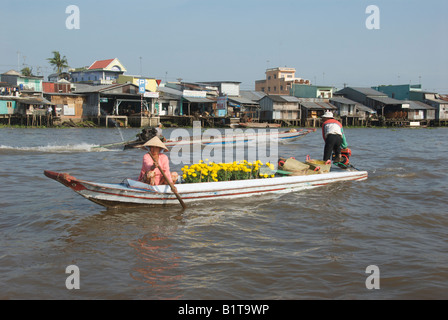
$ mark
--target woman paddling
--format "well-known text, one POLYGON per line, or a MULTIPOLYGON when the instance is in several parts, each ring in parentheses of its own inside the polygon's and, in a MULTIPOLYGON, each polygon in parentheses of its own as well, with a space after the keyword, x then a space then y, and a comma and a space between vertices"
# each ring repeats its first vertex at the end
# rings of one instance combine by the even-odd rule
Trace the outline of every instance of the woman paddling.
POLYGON ((176 172, 171 173, 169 165, 169 159, 167 155, 162 153, 162 149, 168 151, 168 148, 164 144, 158 137, 154 137, 143 145, 144 149, 149 149, 149 152, 144 155, 143 160, 141 171, 138 180, 152 185, 165 185, 171 183, 175 183, 177 179, 178 175, 176 172), (160 170, 164 172, 166 177, 171 180, 169 182, 165 180, 164 176, 160 170), (155 165, 154 160, 158 163, 159 168, 155 165))

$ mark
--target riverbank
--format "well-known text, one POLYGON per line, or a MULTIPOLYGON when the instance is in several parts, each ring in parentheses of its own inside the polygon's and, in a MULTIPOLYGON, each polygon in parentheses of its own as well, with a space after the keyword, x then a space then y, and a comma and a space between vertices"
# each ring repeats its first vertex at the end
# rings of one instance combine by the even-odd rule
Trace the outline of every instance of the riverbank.
MULTIPOLYGON (((87 119, 78 119, 55 117, 48 115, 31 116, 5 115, 0 118, 0 126, 25 128, 29 127, 34 128, 100 128, 104 127, 137 128, 142 128, 150 126, 155 126, 159 123, 168 128, 175 128, 180 127, 185 128, 192 127, 194 121, 201 121, 201 127, 208 128, 224 128, 237 127, 240 122, 240 118, 230 117, 209 117, 183 116, 166 116, 144 117, 137 121, 132 117, 120 116, 111 116, 91 117, 87 119)), ((337 118, 346 128, 372 128, 377 127, 381 128, 400 127, 444 127, 448 126, 448 120, 416 120, 375 118, 362 121, 349 121, 347 117, 337 118)), ((275 120, 275 123, 280 125, 284 128, 312 127, 315 128, 321 127, 322 119, 318 118, 311 118, 304 121, 297 120, 293 123, 289 121, 275 120)))

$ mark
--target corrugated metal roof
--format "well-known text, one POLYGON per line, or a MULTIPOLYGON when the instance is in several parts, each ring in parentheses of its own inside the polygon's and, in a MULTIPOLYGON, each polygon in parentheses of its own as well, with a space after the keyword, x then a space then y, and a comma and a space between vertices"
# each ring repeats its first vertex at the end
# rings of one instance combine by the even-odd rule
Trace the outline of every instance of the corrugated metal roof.
POLYGON ((75 93, 89 93, 100 92, 107 89, 111 89, 117 87, 123 86, 129 84, 115 84, 109 85, 95 85, 79 84, 75 84, 74 88, 75 88, 74 94, 75 93))
POLYGON ((172 88, 168 87, 160 87, 159 86, 158 91, 163 93, 170 94, 172 95, 181 97, 183 93, 182 92, 182 91, 172 88))
POLYGON ((356 109, 357 109, 361 111, 363 111, 374 114, 377 113, 376 111, 371 108, 368 107, 361 104, 357 104, 359 105, 356 105, 356 109))
POLYGON ((428 100, 428 98, 426 99, 425 100, 441 104, 448 104, 448 101, 440 99, 433 99, 429 98, 428 100))
POLYGON ((357 102, 344 97, 334 97, 330 99, 330 101, 334 101, 340 103, 350 105, 361 105, 361 104, 357 102))
POLYGON ((188 97, 184 97, 184 99, 190 102, 197 103, 211 103, 216 102, 216 101, 206 98, 196 98, 188 97))
POLYGON ((282 103, 297 103, 300 101, 297 97, 284 95, 267 95, 268 98, 275 102, 282 103))
POLYGON ((36 105, 55 105, 55 104, 44 98, 40 97, 16 97, 15 101, 25 104, 36 105))
POLYGON ((233 96, 228 98, 229 101, 232 101, 239 104, 249 104, 254 105, 252 104, 257 104, 259 103, 252 100, 239 96, 240 97, 237 97, 233 96))
POLYGON ((402 100, 398 100, 396 99, 390 98, 386 96, 387 97, 368 97, 371 99, 380 102, 384 104, 393 105, 402 105, 404 102, 402 100))
POLYGON ((281 95, 281 99, 282 98, 288 102, 298 102, 300 101, 297 97, 293 96, 281 95))
POLYGON ((381 92, 373 89, 372 88, 364 87, 348 87, 354 90, 362 93, 367 96, 387 96, 387 94, 381 92))
POLYGON ((420 101, 415 101, 407 100, 402 102, 405 103, 409 104, 409 108, 415 110, 432 110, 436 109, 436 108, 424 103, 420 101))
POLYGON ((240 90, 240 96, 241 96, 247 99, 258 102, 260 100, 267 95, 266 93, 258 91, 252 91, 244 90, 240 90))
POLYGON ((337 107, 329 103, 325 102, 300 102, 300 105, 306 108, 307 109, 328 110, 326 109, 333 110, 337 110, 337 107))

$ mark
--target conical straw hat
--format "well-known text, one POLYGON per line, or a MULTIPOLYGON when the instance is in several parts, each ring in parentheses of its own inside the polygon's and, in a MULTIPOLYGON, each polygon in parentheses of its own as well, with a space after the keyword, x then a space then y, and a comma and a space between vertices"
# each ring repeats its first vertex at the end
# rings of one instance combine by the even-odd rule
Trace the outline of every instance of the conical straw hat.
POLYGON ((167 151, 169 151, 169 150, 161 140, 156 136, 155 136, 144 144, 143 143, 143 147, 159 147, 167 151))

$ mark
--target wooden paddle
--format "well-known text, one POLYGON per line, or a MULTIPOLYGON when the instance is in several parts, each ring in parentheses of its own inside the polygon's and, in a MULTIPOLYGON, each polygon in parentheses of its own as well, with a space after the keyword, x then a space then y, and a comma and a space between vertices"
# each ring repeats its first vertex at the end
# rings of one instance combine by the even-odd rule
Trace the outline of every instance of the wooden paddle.
POLYGON ((175 188, 173 184, 168 178, 165 173, 159 166, 158 162, 154 159, 153 155, 149 152, 148 152, 151 157, 152 158, 155 165, 159 170, 162 174, 164 178, 167 182, 171 188, 171 189, 176 196, 183 208, 184 209, 186 209, 186 206, 184 202, 180 196, 175 190, 175 188))

